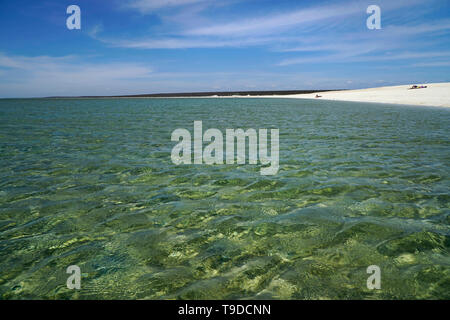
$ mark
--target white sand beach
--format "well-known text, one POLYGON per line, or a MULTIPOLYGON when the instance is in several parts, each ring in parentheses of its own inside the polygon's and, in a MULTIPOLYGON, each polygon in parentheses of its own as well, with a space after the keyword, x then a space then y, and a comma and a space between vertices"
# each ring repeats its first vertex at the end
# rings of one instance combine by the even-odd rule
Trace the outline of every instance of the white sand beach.
POLYGON ((279 96, 265 96, 263 97, 280 98, 321 99, 326 100, 363 102, 384 103, 411 105, 429 106, 450 107, 450 83, 433 83, 429 84, 414 84, 397 86, 373 88, 357 90, 334 91, 309 94, 303 94, 279 96), (427 88, 409 90, 413 85, 422 86, 427 86, 427 88), (322 96, 320 98, 316 98, 316 95, 322 96))

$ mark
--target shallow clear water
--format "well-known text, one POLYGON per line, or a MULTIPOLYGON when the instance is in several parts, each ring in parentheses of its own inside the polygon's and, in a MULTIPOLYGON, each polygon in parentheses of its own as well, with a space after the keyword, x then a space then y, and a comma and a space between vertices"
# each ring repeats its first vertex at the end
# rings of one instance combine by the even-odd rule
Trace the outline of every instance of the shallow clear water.
POLYGON ((4 299, 41 298, 193 299, 252 298, 277 299, 450 299, 450 217, 449 213, 450 113, 449 109, 285 99, 68 99, 64 100, 0 100, 0 297, 4 299), (250 128, 278 128, 280 132, 280 170, 276 176, 261 176, 259 165, 173 165, 169 154, 175 143, 170 141, 172 130, 184 127, 193 133, 193 120, 203 120, 203 129, 250 128), (77 264, 82 270, 81 291, 66 288, 66 267, 77 264), (381 269, 382 290, 367 290, 368 265, 378 265, 381 269))

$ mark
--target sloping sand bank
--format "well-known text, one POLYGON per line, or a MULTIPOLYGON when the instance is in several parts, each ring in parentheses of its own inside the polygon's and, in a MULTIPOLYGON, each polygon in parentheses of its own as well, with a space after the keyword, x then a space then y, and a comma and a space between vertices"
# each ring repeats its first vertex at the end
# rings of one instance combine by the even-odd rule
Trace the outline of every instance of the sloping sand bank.
MULTIPOLYGON (((408 85, 374 88, 357 90, 335 91, 316 93, 322 97, 316 98, 316 94, 302 94, 279 96, 266 96, 264 97, 315 99, 343 101, 368 102, 379 103, 386 103, 412 105, 450 107, 450 83, 435 83, 431 84, 422 84, 428 88, 408 90, 413 85, 408 85)), ((414 85, 421 86, 421 84, 416 84, 414 85)))

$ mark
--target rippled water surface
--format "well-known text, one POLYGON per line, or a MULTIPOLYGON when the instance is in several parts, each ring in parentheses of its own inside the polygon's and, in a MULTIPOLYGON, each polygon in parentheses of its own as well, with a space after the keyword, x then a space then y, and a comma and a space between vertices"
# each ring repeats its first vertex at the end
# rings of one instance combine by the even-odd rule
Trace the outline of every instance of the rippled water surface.
POLYGON ((0 100, 0 297, 4 299, 42 298, 117 299, 231 299, 250 298, 273 299, 450 299, 450 211, 449 207, 450 181, 450 113, 449 109, 286 99, 58 99, 52 100, 0 100), (169 156, 175 143, 170 141, 172 130, 184 127, 193 133, 193 120, 203 120, 203 129, 250 128, 278 128, 280 132, 280 170, 276 176, 261 176, 259 165, 173 165, 169 156), (66 267, 77 264, 82 271, 81 290, 69 290, 66 286, 66 267), (366 286, 368 265, 381 267, 382 289, 371 291, 366 286))

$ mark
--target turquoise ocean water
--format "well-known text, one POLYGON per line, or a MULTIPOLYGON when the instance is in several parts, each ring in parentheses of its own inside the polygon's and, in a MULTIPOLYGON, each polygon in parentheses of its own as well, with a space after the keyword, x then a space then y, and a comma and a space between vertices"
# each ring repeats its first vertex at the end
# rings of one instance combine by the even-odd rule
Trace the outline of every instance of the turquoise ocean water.
POLYGON ((284 99, 20 99, 0 101, 0 299, 244 299, 450 299, 450 136, 450 109, 438 108, 284 99), (276 176, 261 176, 259 165, 173 165, 169 156, 175 143, 170 140, 173 129, 186 128, 192 133, 194 120, 203 121, 203 129, 250 128, 278 128, 280 132, 280 170, 276 176), (82 271, 81 290, 69 290, 66 286, 66 267, 77 264, 82 271), (366 268, 375 264, 381 268, 381 290, 368 290, 366 268))

